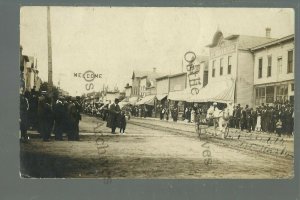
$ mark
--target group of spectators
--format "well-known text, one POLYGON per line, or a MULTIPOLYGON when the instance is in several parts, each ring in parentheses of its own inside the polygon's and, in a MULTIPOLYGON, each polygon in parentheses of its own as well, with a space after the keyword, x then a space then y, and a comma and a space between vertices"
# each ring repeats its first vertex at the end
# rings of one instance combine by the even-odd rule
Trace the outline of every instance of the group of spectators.
POLYGON ((263 104, 255 108, 251 108, 247 105, 244 107, 240 106, 240 104, 234 107, 232 116, 230 120, 229 126, 232 128, 238 128, 242 130, 247 130, 248 132, 255 131, 260 131, 272 133, 277 133, 280 137, 282 133, 283 134, 292 135, 294 131, 294 106, 287 101, 283 103, 276 102, 273 104, 263 104))
POLYGON ((152 117, 153 106, 147 105, 143 104, 145 105, 137 105, 128 107, 129 110, 132 116, 137 117, 141 117, 145 118, 148 117, 152 117))
POLYGON ((66 133, 68 140, 79 140, 79 122, 81 119, 81 106, 79 98, 71 97, 67 97, 59 96, 57 100, 50 98, 46 91, 37 92, 34 88, 30 92, 28 91, 23 92, 22 87, 20 90, 20 119, 21 141, 26 140, 29 138, 27 134, 27 130, 35 130, 39 133, 41 138, 45 141, 49 141, 52 133, 56 134, 55 135, 55 140, 63 140, 63 134, 66 133))
POLYGON ((129 109, 128 107, 124 107, 121 109, 119 105, 119 100, 117 97, 113 103, 105 103, 107 104, 101 103, 85 102, 81 105, 83 105, 83 111, 85 114, 94 116, 102 118, 102 120, 107 122, 106 127, 111 128, 111 132, 112 134, 116 134, 116 128, 120 128, 120 133, 124 134, 125 133, 126 125, 126 116, 129 120, 131 115, 127 113, 131 112, 131 108, 129 109))
MULTIPOLYGON (((243 107, 239 104, 231 107, 229 123, 229 127, 239 129, 243 131, 252 132, 250 131, 273 133, 277 133, 280 137, 282 134, 291 135, 294 133, 294 106, 288 101, 284 102, 276 102, 272 104, 263 104, 254 108, 252 108, 247 105, 243 107)), ((193 105, 189 105, 184 108, 182 115, 182 120, 185 120, 187 122, 192 123, 197 121, 200 115, 206 116, 209 108, 209 104, 195 104, 193 105)), ((163 120, 164 119, 169 120, 169 115, 172 117, 173 121, 177 122, 179 113, 178 110, 178 105, 175 104, 169 107, 160 105, 157 106, 158 111, 160 114, 160 119, 163 120)), ((220 103, 217 106, 220 111, 225 109, 228 105, 220 103)), ((208 121, 209 126, 214 124, 212 122, 208 121)))

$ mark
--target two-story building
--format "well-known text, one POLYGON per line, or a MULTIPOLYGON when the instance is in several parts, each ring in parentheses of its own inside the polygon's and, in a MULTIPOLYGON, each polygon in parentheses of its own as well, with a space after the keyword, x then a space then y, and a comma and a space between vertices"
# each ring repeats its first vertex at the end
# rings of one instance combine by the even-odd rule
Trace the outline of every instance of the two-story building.
POLYGON ((213 102, 215 101, 224 103, 229 102, 239 103, 242 105, 248 105, 252 106, 253 98, 253 72, 254 60, 251 48, 275 40, 271 38, 268 31, 266 37, 249 36, 243 35, 234 35, 224 36, 221 31, 217 31, 214 36, 211 44, 208 45, 210 52, 209 58, 208 83, 206 86, 201 89, 197 95, 193 95, 191 99, 192 102, 213 102))
POLYGON ((156 85, 155 80, 156 82, 156 78, 162 76, 162 74, 156 72, 156 68, 153 68, 153 71, 143 71, 135 70, 133 71, 132 80, 132 91, 131 96, 134 96, 139 98, 139 99, 144 97, 148 94, 147 89, 147 88, 151 88, 153 86, 155 87, 156 85))
POLYGON ((42 83, 42 81, 39 76, 38 77, 39 72, 37 68, 37 60, 35 60, 35 58, 31 56, 23 55, 23 48, 24 47, 20 46, 20 83, 21 83, 20 87, 24 90, 30 91, 35 88, 35 92, 39 90, 42 83))
POLYGON ((273 41, 256 46, 251 49, 254 55, 254 104, 257 106, 263 103, 268 104, 276 102, 286 102, 287 100, 293 103, 294 101, 294 45, 294 34, 273 41))

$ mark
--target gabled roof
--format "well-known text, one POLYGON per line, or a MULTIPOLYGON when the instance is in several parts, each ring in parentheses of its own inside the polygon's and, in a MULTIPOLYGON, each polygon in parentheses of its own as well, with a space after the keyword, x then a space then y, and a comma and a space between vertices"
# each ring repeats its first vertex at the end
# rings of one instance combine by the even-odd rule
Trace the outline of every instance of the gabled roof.
POLYGON ((275 38, 262 37, 256 36, 252 36, 236 34, 231 34, 224 37, 224 34, 220 31, 218 30, 214 35, 213 39, 211 44, 210 44, 206 46, 211 48, 217 46, 220 40, 223 40, 227 41, 232 40, 237 40, 238 42, 238 49, 247 50, 248 50, 256 46, 269 42, 276 40, 275 38))
POLYGON ((262 37, 253 36, 239 35, 238 40, 238 48, 241 49, 248 50, 256 46, 269 42, 276 40, 277 39, 272 38, 262 37))
POLYGON ((289 35, 275 40, 265 43, 261 44, 257 46, 252 47, 251 50, 253 51, 261 49, 267 47, 282 43, 287 41, 294 40, 295 35, 293 34, 291 35, 289 35))

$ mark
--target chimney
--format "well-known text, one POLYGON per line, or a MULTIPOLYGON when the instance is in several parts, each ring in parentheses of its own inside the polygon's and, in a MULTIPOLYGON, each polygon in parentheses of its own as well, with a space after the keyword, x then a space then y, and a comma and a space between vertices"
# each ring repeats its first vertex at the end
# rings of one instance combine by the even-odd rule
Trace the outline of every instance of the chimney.
POLYGON ((267 38, 271 38, 271 28, 268 27, 264 30, 266 30, 266 36, 267 38))
POLYGON ((154 72, 156 72, 156 68, 154 66, 153 71, 154 72))

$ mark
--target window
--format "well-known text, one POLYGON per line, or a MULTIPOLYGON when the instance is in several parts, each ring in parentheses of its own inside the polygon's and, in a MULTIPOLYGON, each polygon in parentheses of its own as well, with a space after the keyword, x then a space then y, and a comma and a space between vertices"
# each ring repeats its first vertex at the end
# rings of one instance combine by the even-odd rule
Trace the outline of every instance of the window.
POLYGON ((283 73, 282 72, 282 57, 278 57, 277 60, 278 75, 279 74, 283 73))
POLYGON ((270 56, 268 56, 268 64, 267 73, 267 77, 271 77, 272 71, 272 57, 270 56))
POLYGON ((266 102, 265 95, 265 87, 259 87, 261 88, 256 88, 256 100, 255 98, 256 102, 255 101, 256 105, 261 105, 261 104, 266 102))
POLYGON ((263 61, 261 57, 259 60, 258 66, 259 64, 258 69, 258 78, 262 78, 262 67, 263 61))
POLYGON ((220 76, 224 75, 223 74, 223 58, 221 58, 220 61, 220 76))
POLYGON ((274 101, 275 90, 274 86, 267 86, 266 89, 266 103, 273 103, 274 101))
POLYGON ((232 68, 231 59, 233 57, 229 56, 228 56, 228 74, 231 74, 231 66, 232 68))
POLYGON ((294 91, 294 83, 292 83, 291 86, 291 91, 294 91))
POLYGON ((283 103, 287 100, 288 100, 288 85, 286 84, 287 85, 282 85, 276 86, 276 101, 283 103))
POLYGON ((287 69, 287 73, 293 73, 293 50, 289 51, 288 52, 288 58, 287 69))
POLYGON ((213 61, 212 64, 212 77, 215 77, 215 61, 213 61))

